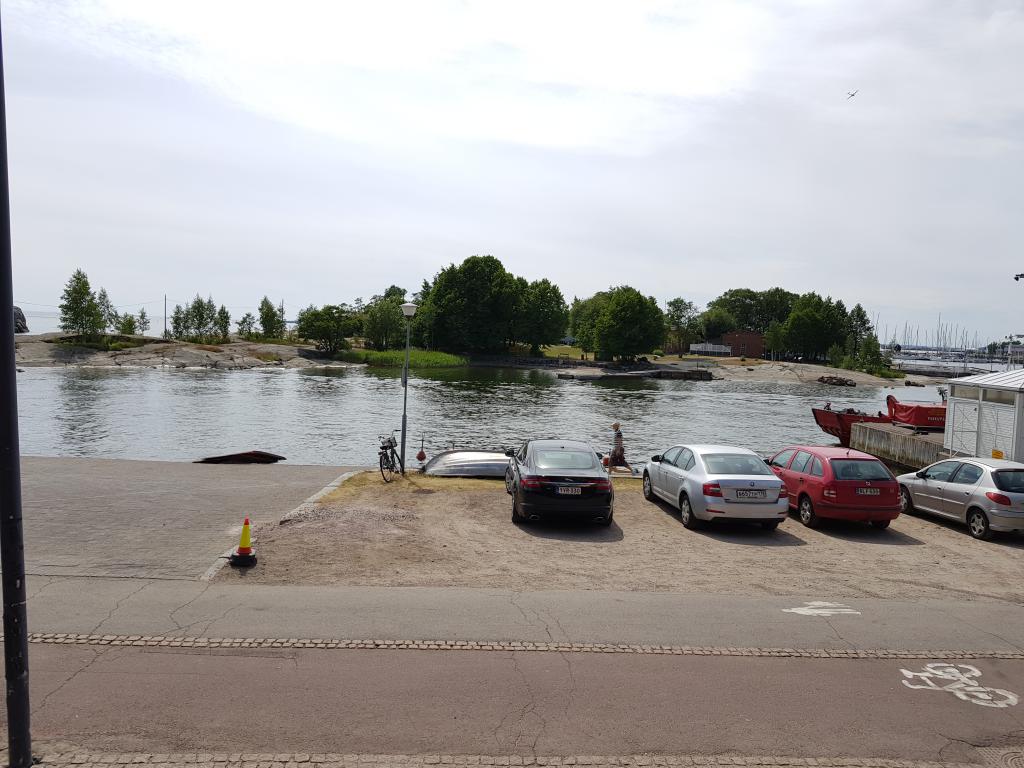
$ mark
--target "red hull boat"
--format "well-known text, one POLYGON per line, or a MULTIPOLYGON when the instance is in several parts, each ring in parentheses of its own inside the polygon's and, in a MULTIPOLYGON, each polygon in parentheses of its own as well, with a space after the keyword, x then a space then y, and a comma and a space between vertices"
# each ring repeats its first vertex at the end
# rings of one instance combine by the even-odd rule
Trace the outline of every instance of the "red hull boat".
POLYGON ((893 423, 908 425, 916 428, 941 430, 945 428, 946 412, 946 403, 927 403, 915 402, 901 403, 892 394, 886 398, 889 416, 893 423))
POLYGON ((850 447, 852 424, 863 422, 874 423, 892 423, 892 419, 887 415, 880 413, 873 415, 853 409, 832 410, 829 403, 823 408, 811 408, 816 422, 823 431, 837 438, 842 446, 850 447))

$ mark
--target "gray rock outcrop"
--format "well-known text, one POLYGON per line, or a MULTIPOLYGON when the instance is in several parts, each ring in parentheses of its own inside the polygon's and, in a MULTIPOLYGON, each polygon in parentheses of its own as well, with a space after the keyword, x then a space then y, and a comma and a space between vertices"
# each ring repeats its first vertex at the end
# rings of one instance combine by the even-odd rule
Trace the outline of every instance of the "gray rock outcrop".
POLYGON ((28 333, 29 331, 24 313, 19 307, 15 306, 13 309, 14 313, 14 319, 15 333, 28 333))

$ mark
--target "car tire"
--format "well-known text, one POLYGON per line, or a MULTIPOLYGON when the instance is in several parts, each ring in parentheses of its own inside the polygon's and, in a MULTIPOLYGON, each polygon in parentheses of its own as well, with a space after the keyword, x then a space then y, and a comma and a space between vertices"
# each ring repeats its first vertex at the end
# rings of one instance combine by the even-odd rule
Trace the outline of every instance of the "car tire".
POLYGON ((522 525, 526 523, 527 519, 521 515, 518 510, 516 497, 514 492, 510 492, 512 497, 512 512, 511 516, 513 524, 522 525))
POLYGON ((646 501, 653 501, 654 497, 652 481, 648 472, 645 471, 643 475, 643 496, 646 501))
POLYGON ((767 531, 775 531, 779 526, 781 521, 777 520, 770 520, 761 522, 761 527, 767 531))
POLYGON ((875 528, 880 530, 888 528, 891 522, 890 520, 874 520, 870 522, 871 526, 875 528))
POLYGON ((988 519, 984 512, 978 509, 972 509, 968 511, 967 518, 968 531, 973 538, 981 540, 988 540, 992 538, 992 533, 988 519))
POLYGON ((805 495, 800 497, 798 505, 798 515, 800 520, 803 525, 809 528, 814 528, 818 527, 820 523, 820 519, 814 511, 813 503, 809 497, 805 495))
POLYGON ((904 486, 900 486, 900 510, 901 514, 912 515, 916 515, 912 497, 908 489, 904 486))
POLYGON ((684 493, 680 497, 679 503, 681 520, 684 527, 690 530, 694 530, 700 528, 701 522, 693 512, 688 496, 684 493))
POLYGON ((610 509, 608 514, 606 518, 598 521, 598 525, 605 527, 610 527, 613 521, 613 509, 610 509))
POLYGON ((506 491, 510 496, 512 493, 512 484, 511 471, 507 469, 505 476, 505 485, 506 491))

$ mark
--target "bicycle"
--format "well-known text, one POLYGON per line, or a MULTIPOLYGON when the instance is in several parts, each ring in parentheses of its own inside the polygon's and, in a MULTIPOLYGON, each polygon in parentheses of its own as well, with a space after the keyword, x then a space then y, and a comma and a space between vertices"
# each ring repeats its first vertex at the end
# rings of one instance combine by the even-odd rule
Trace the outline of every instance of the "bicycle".
POLYGON ((397 444, 394 434, 397 430, 393 430, 390 436, 378 436, 381 443, 379 450, 379 464, 382 477, 386 484, 391 481, 396 471, 403 472, 404 467, 396 450, 397 444))

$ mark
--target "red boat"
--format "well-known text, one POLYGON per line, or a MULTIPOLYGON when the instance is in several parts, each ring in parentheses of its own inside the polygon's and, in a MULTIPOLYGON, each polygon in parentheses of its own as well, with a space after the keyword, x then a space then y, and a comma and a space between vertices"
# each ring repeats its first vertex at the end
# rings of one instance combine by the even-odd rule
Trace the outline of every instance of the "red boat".
POLYGON ((930 429, 941 430, 945 428, 946 412, 946 403, 900 402, 892 395, 888 395, 886 399, 889 417, 893 423, 907 425, 922 429, 930 429))
POLYGON ((876 423, 892 423, 892 418, 880 412, 876 415, 872 415, 850 408, 842 410, 833 410, 828 402, 824 408, 811 408, 816 422, 823 431, 837 438, 842 446, 850 447, 852 424, 861 422, 876 423))

